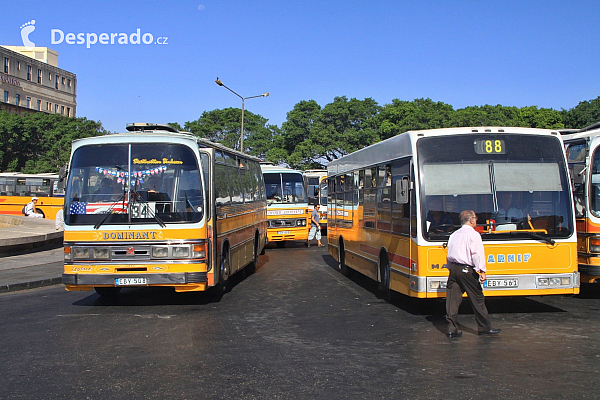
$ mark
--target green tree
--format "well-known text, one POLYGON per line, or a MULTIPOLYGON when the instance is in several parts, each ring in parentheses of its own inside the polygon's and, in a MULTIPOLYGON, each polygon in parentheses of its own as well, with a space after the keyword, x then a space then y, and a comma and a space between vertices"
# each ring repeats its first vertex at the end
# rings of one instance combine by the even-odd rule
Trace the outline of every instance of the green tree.
POLYGON ((575 129, 580 129, 598 122, 600 122, 600 96, 595 99, 588 101, 582 101, 574 108, 567 110, 562 109, 561 114, 566 128, 575 129))
POLYGON ((92 121, 85 118, 71 118, 55 114, 35 113, 22 115, 10 114, 4 111, 0 111, 0 161, 0 170, 5 171, 29 173, 40 173, 57 172, 59 167, 67 163, 70 157, 71 143, 75 139, 106 134, 100 122, 92 121))
MULTIPOLYGON (((240 150, 241 109, 237 108, 226 108, 203 112, 198 120, 186 122, 184 126, 185 130, 195 134, 200 137, 216 142, 233 149, 240 150)), ((271 125, 267 125, 268 120, 259 115, 245 110, 244 115, 244 152, 255 155, 265 154, 269 146, 269 139, 278 134, 278 129, 271 125)))
POLYGON ((288 115, 288 119, 282 124, 284 144, 285 148, 288 153, 287 162, 291 167, 303 169, 314 168, 323 168, 328 162, 376 142, 378 138, 373 120, 381 108, 372 98, 361 100, 354 98, 349 100, 344 96, 334 98, 333 102, 321 108, 314 100, 299 102, 288 115))
POLYGON ((393 99, 391 104, 386 104, 376 118, 376 123, 379 135, 382 140, 389 138, 410 130, 417 130, 426 129, 443 128, 452 126, 452 118, 454 114, 454 110, 452 106, 441 102, 435 102, 430 99, 419 98, 412 101, 402 101, 397 99, 393 99))

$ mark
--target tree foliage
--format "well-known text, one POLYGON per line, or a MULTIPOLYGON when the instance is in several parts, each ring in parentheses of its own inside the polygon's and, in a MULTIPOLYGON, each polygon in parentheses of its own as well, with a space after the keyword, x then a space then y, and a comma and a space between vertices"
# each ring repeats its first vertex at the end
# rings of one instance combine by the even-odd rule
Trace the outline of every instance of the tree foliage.
MULTIPOLYGON (((190 132, 200 137, 219 143, 236 150, 240 150, 241 109, 237 108, 227 108, 203 112, 197 120, 186 122, 183 129, 190 132)), ((261 157, 265 157, 269 150, 273 141, 273 137, 279 134, 279 128, 273 125, 267 125, 268 120, 260 115, 244 110, 244 152, 261 157)))
POLYGON ((580 129, 600 121, 600 96, 595 99, 588 101, 582 101, 574 108, 567 110, 562 110, 562 115, 565 127, 573 129, 580 129))
POLYGON ((35 113, 22 115, 10 114, 5 111, 0 111, 0 170, 8 172, 39 173, 53 173, 58 172, 58 168, 68 162, 70 154, 72 141, 80 138, 100 135, 106 133, 100 122, 92 121, 85 118, 70 118, 55 114, 35 113))

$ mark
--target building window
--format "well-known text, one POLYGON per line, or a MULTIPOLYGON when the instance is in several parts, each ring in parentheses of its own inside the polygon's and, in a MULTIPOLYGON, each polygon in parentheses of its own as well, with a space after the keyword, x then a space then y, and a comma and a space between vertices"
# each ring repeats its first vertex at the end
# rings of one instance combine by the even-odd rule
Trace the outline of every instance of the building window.
POLYGON ((21 65, 20 61, 17 61, 17 71, 20 71, 21 67, 21 65))
POLYGON ((52 79, 52 76, 50 72, 48 74, 48 79, 51 83, 52 79))
POLYGON ((70 87, 71 87, 71 79, 68 79, 67 82, 67 86, 70 87))
POLYGON ((17 94, 15 96, 15 103, 18 107, 20 104, 20 96, 21 95, 17 94))
POLYGON ((55 89, 58 89, 59 87, 59 76, 57 75, 55 75, 55 89))
POLYGON ((37 83, 42 83, 42 70, 40 69, 36 70, 38 71, 37 79, 37 83))
POLYGON ((41 100, 37 100, 37 110, 40 111, 41 111, 41 100))
POLYGON ((51 104, 50 102, 46 102, 46 111, 50 112, 51 110, 51 104))
POLYGON ((30 81, 31 81, 32 66, 31 68, 31 66, 27 66, 27 80, 30 81))
POLYGON ((5 57, 4 60, 4 73, 8 73, 9 71, 9 58, 5 57))
POLYGON ((26 100, 26 104, 27 108, 31 108, 31 97, 27 97, 26 100))
POLYGON ((71 115, 71 111, 70 107, 67 107, 67 116, 70 117, 71 115))
POLYGON ((65 84, 65 79, 63 76, 61 82, 64 87, 65 84))
POLYGON ((4 95, 3 100, 5 103, 8 103, 9 99, 9 93, 8 91, 4 91, 4 95))
POLYGON ((55 103, 54 113, 58 113, 58 107, 60 107, 56 104, 55 103))
POLYGON ((61 106, 61 115, 64 115, 65 113, 65 107, 63 106, 61 106))

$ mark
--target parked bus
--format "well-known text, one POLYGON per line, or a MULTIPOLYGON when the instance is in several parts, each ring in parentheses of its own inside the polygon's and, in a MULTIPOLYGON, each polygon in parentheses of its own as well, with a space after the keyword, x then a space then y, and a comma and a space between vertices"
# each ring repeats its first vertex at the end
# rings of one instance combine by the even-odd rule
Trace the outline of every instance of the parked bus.
POLYGON ((54 173, 40 174, 24 174, 16 172, 0 173, 0 214, 21 215, 23 207, 31 201, 32 197, 38 197, 39 200, 36 206, 38 212, 48 219, 56 219, 56 215, 58 211, 62 210, 64 198, 64 190, 58 188, 59 175, 54 173))
POLYGON ((97 294, 109 296, 117 294, 122 287, 172 286, 177 292, 202 291, 216 286, 219 293, 224 291, 230 276, 246 267, 254 268, 266 242, 266 197, 258 159, 184 132, 178 132, 167 125, 128 124, 129 132, 81 139, 73 141, 66 192, 64 245, 65 253, 63 282, 69 291, 96 289, 97 294))
POLYGON ((307 170, 303 172, 305 186, 307 189, 307 197, 310 211, 314 210, 314 205, 320 205, 319 214, 319 222, 322 229, 326 229, 327 225, 327 170, 307 170))
POLYGON ((310 218, 302 172, 265 163, 261 163, 261 167, 265 184, 268 212, 268 240, 276 243, 276 247, 284 247, 287 241, 303 241, 307 243, 309 229, 307 225, 310 218))
POLYGON ((351 268, 379 282, 380 289, 388 295, 392 291, 419 298, 445 297, 447 275, 447 242, 450 234, 460 227, 459 213, 468 209, 475 211, 486 252, 488 272, 483 289, 487 296, 570 294, 579 293, 579 274, 577 270, 575 221, 567 165, 560 134, 549 130, 508 127, 480 127, 476 128, 453 128, 407 132, 368 147, 334 161, 328 165, 330 217, 328 221, 329 252, 338 262, 343 273, 351 268))
POLYGON ((600 281, 600 149, 600 122, 577 131, 565 132, 563 136, 572 181, 578 239, 577 253, 582 282, 593 283, 600 281))

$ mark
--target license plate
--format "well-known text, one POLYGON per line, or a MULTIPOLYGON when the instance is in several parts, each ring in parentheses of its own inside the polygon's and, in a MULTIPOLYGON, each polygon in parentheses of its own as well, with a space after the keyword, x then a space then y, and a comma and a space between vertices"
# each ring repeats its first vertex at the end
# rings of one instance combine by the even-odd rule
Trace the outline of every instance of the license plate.
POLYGON ((147 285, 147 278, 143 277, 138 277, 140 278, 115 278, 115 284, 118 286, 130 286, 147 285))
POLYGON ((277 234, 288 234, 291 232, 289 231, 277 231, 277 234))
POLYGON ((485 289, 486 288, 495 288, 514 287, 518 287, 518 279, 487 279, 484 284, 485 289))

